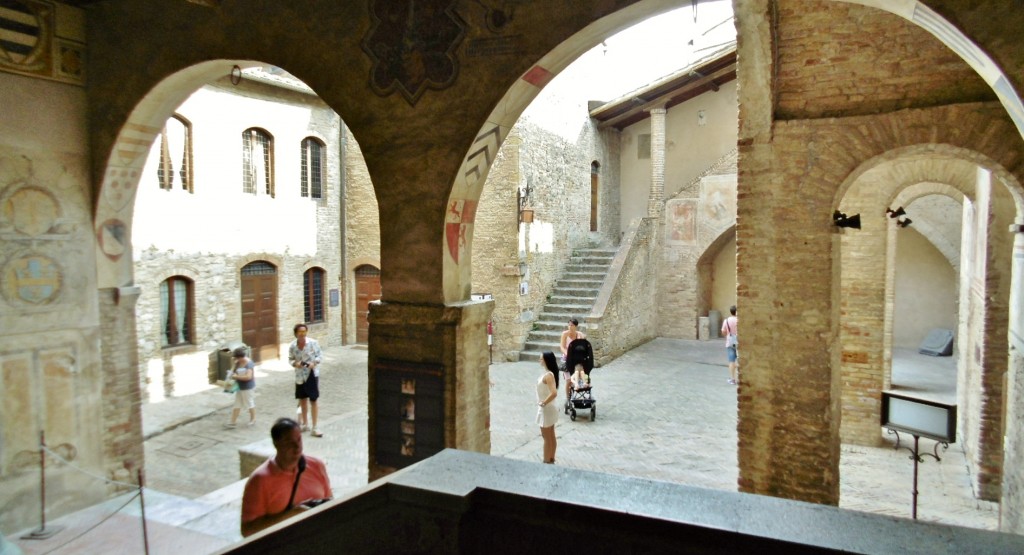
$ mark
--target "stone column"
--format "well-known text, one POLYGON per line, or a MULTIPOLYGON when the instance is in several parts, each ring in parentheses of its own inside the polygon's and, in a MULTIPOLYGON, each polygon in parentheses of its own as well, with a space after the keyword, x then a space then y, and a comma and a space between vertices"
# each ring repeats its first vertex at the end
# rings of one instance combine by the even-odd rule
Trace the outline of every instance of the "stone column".
POLYGON ((98 289, 102 379, 102 403, 104 463, 108 476, 119 481, 133 482, 136 477, 133 473, 144 466, 144 458, 140 384, 140 368, 138 356, 135 309, 141 290, 137 287, 114 287, 98 289))
POLYGON ((666 155, 665 148, 666 126, 666 110, 664 105, 650 110, 651 118, 651 180, 647 214, 648 217, 661 219, 664 203, 665 161, 666 155))
POLYGON ((388 303, 370 303, 370 316, 368 373, 369 420, 368 425, 369 477, 371 481, 424 459, 447 447, 486 453, 490 453, 489 414, 489 367, 486 324, 493 310, 494 301, 464 301, 447 306, 388 303))
MULTIPOLYGON (((1020 282, 1024 275, 1024 222, 1018 217, 1011 229, 1014 243, 1012 264, 1015 281, 1010 297, 1009 339, 1012 346, 1009 357, 1007 403, 1006 417, 1008 422, 1019 422, 1024 411, 1024 295, 1020 282)), ((1024 476, 1012 470, 1004 473, 1001 487, 1000 522, 999 527, 1000 531, 1018 534, 1024 534, 1024 476)), ((1010 424, 1006 431, 1006 449, 1004 455, 1003 468, 1016 469, 1024 467, 1024 426, 1010 424)))
POLYGON ((983 292, 979 302, 983 311, 983 329, 975 331, 983 334, 980 341, 981 374, 972 390, 980 393, 977 408, 977 421, 976 438, 965 438, 974 444, 973 455, 975 490, 980 499, 999 502, 1003 474, 1004 410, 1009 354, 1007 331, 1010 325, 1010 305, 1012 266, 1011 253, 1014 247, 1014 236, 1006 231, 1015 218, 1016 206, 1008 190, 985 172, 986 186, 989 190, 987 195, 978 195, 979 199, 987 197, 987 206, 980 206, 978 210, 989 215, 983 219, 979 231, 986 233, 985 251, 978 254, 984 258, 984 285, 976 284, 971 289, 981 288, 983 292))

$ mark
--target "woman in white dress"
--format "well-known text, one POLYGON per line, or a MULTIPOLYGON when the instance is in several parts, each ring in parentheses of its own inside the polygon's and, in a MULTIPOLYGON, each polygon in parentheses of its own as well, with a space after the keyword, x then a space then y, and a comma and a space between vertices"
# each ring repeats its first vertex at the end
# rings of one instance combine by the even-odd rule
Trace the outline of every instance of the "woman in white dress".
POLYGON ((556 439, 554 426, 558 418, 558 407, 554 401, 557 396, 558 378, 559 371, 557 361, 553 352, 548 351, 543 353, 539 360, 543 371, 536 384, 538 408, 536 421, 539 426, 543 440, 543 462, 552 465, 555 461, 556 439))

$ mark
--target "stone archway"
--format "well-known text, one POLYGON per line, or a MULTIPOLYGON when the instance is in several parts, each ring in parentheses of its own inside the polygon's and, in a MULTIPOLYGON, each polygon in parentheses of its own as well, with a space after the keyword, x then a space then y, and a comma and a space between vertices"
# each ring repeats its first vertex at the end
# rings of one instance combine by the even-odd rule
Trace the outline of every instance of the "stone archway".
POLYGON ((990 158, 968 149, 944 145, 925 144, 895 149, 862 164, 842 186, 838 211, 861 214, 862 228, 845 230, 839 237, 840 278, 838 283, 841 315, 839 320, 840 370, 842 377, 842 441, 875 446, 881 441, 878 425, 880 391, 890 387, 897 222, 885 213, 886 209, 909 205, 915 198, 938 193, 973 205, 978 212, 967 226, 975 227, 963 237, 976 237, 968 251, 980 249, 981 264, 966 259, 961 267, 961 289, 959 411, 963 443, 976 478, 980 498, 998 500, 1003 456, 1005 390, 1003 380, 1009 355, 1007 337, 991 333, 990 328, 1005 330, 1009 316, 1009 284, 1020 278, 1012 274, 1010 260, 1011 248, 1004 229, 1020 211, 1020 187, 1016 179, 990 158), (996 210, 990 199, 993 186, 1002 191, 1010 209, 996 210), (988 175, 1002 175, 1001 185, 993 184, 988 175))

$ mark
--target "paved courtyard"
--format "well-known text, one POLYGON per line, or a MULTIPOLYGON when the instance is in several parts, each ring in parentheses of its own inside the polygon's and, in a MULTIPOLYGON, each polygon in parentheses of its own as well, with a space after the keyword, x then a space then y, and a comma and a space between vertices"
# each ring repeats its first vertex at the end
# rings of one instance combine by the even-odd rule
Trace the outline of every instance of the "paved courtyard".
MULTIPOLYGON (((563 415, 556 427, 558 465, 736 492, 737 475, 736 430, 736 387, 728 384, 721 342, 656 339, 592 373, 598 412, 594 421, 582 410, 575 422, 563 415)), ((276 417, 296 414, 290 368, 273 361, 258 370, 258 425, 240 427, 226 430, 232 398, 216 389, 148 405, 143 410, 147 468, 146 513, 151 553, 209 553, 239 539, 237 528, 242 484, 237 453, 240 446, 255 444, 269 447, 268 427, 276 417)), ((321 383, 321 424, 325 437, 304 436, 306 452, 327 459, 336 498, 359 489, 367 482, 367 351, 357 347, 327 348, 321 383)), ((906 450, 843 446, 841 458, 841 508, 910 518, 913 464, 906 450)), ((541 440, 535 421, 534 383, 541 371, 537 362, 496 363, 490 367, 491 455, 541 463, 541 440)), ((928 458, 920 467, 918 519, 995 530, 998 519, 998 505, 974 499, 963 453, 958 444, 952 444, 940 463, 928 458)), ((25 553, 78 553, 114 543, 142 545, 137 501, 118 511, 126 496, 60 520, 67 529, 50 540, 18 541, 25 553), (73 541, 67 541, 104 517, 116 513, 110 520, 73 541)), ((948 399, 956 381, 953 360, 924 357, 910 351, 895 354, 894 384, 904 383, 918 394, 948 399)), ((931 450, 933 443, 922 439, 922 448, 931 450)))

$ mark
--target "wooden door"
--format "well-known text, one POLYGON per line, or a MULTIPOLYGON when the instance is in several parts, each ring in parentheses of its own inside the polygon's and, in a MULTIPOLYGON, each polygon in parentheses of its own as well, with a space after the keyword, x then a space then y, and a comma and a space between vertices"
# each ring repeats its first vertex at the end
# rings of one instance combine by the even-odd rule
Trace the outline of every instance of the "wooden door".
POLYGON ((274 265, 264 261, 257 261, 242 267, 241 276, 242 341, 250 347, 254 361, 272 360, 279 358, 279 346, 277 316, 277 273, 274 265))
POLYGON ((363 265, 355 268, 356 286, 356 342, 363 344, 368 343, 368 306, 370 302, 381 299, 380 270, 370 265, 363 265))

